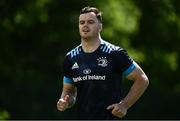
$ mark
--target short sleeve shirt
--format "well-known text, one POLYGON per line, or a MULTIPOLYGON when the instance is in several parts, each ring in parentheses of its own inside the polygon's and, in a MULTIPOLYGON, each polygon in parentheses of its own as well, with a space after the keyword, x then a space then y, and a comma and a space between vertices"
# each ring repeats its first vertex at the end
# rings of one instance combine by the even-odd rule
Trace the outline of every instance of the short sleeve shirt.
POLYGON ((85 53, 80 45, 68 52, 65 59, 63 67, 64 83, 72 84, 76 86, 77 90, 77 97, 75 106, 77 109, 77 113, 80 119, 111 119, 115 118, 111 115, 111 112, 106 110, 107 106, 111 104, 119 102, 122 98, 121 91, 121 83, 123 75, 126 76, 130 74, 135 68, 133 60, 123 48, 114 45, 103 40, 101 40, 100 46, 94 52, 90 53, 85 53))

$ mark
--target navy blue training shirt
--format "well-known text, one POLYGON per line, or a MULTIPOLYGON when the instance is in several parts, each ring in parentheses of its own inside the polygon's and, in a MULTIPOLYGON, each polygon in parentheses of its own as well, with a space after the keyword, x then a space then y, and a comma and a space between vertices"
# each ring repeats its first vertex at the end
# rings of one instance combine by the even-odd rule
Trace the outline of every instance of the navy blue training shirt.
POLYGON ((77 110, 78 119, 116 119, 116 117, 111 114, 111 111, 105 110, 109 105, 120 102, 122 98, 121 91, 121 85, 122 75, 126 76, 130 74, 135 68, 133 61, 128 55, 128 53, 123 49, 108 42, 101 40, 100 46, 94 52, 90 53, 85 53, 83 50, 81 44, 67 53, 64 63, 63 71, 64 77, 64 83, 72 84, 76 86, 77 90, 77 94, 75 106, 77 110))

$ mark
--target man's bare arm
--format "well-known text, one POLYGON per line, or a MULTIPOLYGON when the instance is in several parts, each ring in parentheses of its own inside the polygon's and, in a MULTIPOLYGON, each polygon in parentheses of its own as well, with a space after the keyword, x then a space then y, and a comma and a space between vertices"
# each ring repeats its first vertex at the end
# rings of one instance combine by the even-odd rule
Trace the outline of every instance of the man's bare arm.
POLYGON ((63 90, 61 96, 61 97, 57 103, 57 106, 58 110, 62 111, 66 110, 66 109, 71 107, 75 104, 76 96, 77 95, 75 86, 72 84, 68 84, 64 83, 63 86, 63 90))
POLYGON ((134 82, 125 98, 118 103, 113 104, 108 106, 107 109, 108 110, 112 109, 112 114, 120 118, 124 117, 126 114, 128 109, 140 98, 146 89, 149 83, 149 81, 146 75, 143 71, 138 65, 139 64, 133 63, 136 65, 136 69, 132 72, 126 77, 130 80, 133 80, 134 82))
POLYGON ((137 63, 135 63, 136 67, 136 69, 126 77, 128 78, 126 79, 130 80, 134 81, 134 82, 130 90, 127 95, 121 102, 127 109, 131 107, 142 95, 148 86, 149 85, 149 81, 148 78, 141 68, 137 63))

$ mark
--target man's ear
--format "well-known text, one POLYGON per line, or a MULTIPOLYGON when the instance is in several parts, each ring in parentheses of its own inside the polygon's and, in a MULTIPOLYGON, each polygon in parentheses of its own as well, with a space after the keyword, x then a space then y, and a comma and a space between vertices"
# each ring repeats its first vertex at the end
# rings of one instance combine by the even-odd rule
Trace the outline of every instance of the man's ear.
POLYGON ((99 26, 99 32, 103 31, 102 30, 102 23, 100 23, 99 26))

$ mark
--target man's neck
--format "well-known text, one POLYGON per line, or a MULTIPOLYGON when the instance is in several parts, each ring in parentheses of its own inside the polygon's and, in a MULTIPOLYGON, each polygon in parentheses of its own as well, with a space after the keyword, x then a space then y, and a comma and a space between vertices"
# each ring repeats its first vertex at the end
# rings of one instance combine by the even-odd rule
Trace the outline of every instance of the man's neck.
POLYGON ((96 38, 87 40, 83 40, 82 38, 81 42, 82 46, 84 52, 88 53, 92 53, 93 52, 99 47, 100 43, 100 37, 98 37, 96 38))

